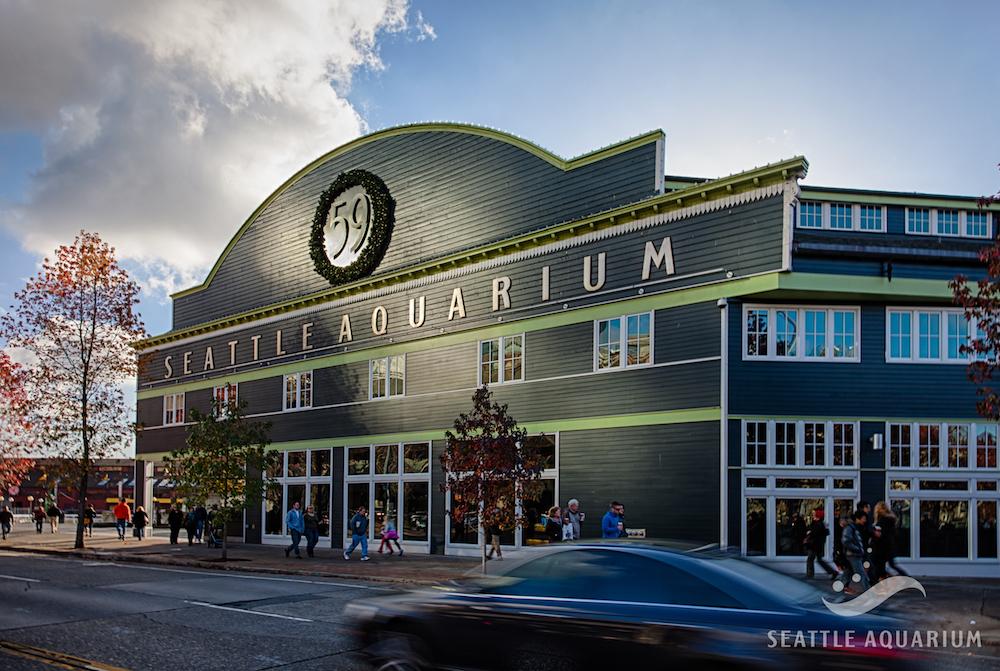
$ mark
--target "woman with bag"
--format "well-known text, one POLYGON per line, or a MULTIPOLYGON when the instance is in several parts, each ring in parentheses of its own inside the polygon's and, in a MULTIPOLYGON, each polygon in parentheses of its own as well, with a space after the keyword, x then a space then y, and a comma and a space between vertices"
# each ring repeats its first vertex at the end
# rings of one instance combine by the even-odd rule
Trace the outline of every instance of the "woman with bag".
POLYGON ((133 524, 133 534, 137 539, 142 540, 145 535, 145 528, 149 521, 149 517, 142 506, 138 506, 135 511, 132 518, 133 524))

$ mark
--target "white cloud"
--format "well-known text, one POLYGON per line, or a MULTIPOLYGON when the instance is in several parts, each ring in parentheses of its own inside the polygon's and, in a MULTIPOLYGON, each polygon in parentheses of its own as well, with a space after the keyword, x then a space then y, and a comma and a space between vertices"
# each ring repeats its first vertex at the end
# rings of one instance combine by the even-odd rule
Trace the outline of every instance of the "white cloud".
POLYGON ((433 28, 403 0, 363 0, 324 2, 317 0, 243 0, 239 2, 188 0, 167 3, 65 2, 59 7, 27 0, 0 0, 0 131, 29 130, 44 136, 44 165, 32 176, 26 199, 0 210, 0 222, 31 251, 49 253, 81 229, 96 231, 111 242, 132 267, 146 268, 139 276, 149 293, 180 289, 201 278, 245 218, 279 184, 308 161, 366 130, 364 121, 346 98, 354 71, 383 68, 377 44, 386 33, 403 33, 416 40, 435 37, 433 28))

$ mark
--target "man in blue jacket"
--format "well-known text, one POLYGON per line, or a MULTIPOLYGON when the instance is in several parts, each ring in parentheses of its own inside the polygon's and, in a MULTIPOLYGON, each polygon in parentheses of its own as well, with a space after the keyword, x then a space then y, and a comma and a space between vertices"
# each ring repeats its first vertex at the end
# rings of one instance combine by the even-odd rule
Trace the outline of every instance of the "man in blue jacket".
POLYGON ((285 549, 286 559, 294 549, 297 560, 302 558, 300 553, 299 546, 304 529, 304 517, 300 509, 300 503, 295 501, 286 516, 285 522, 292 539, 291 545, 285 549))
POLYGON ((623 505, 616 501, 612 501, 602 520, 602 538, 619 538, 625 536, 624 524, 622 516, 624 511, 623 505))
POLYGON ((366 514, 366 510, 365 506, 360 506, 350 521, 349 525, 352 536, 352 543, 349 549, 344 552, 344 559, 349 560, 351 555, 356 547, 360 544, 362 553, 361 561, 369 561, 368 550, 367 536, 369 520, 366 514))

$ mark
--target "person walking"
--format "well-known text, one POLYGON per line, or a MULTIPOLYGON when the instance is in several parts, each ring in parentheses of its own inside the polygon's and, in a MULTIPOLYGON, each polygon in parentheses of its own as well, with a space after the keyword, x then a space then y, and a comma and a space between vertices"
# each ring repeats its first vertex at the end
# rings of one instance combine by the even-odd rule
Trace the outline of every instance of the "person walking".
POLYGON ((195 509, 190 509, 185 516, 184 523, 188 544, 189 546, 193 545, 197 528, 197 518, 195 509))
POLYGON ((569 540, 579 540, 581 537, 581 525, 584 520, 585 515, 580 509, 578 500, 574 498, 569 500, 565 514, 564 526, 568 523, 569 531, 564 530, 564 539, 569 540))
POLYGON ((501 546, 501 536, 502 528, 498 523, 494 523, 487 531, 490 541, 490 547, 486 556, 487 560, 491 560, 495 553, 498 560, 502 560, 503 558, 501 546))
POLYGON ((360 544, 361 546, 361 561, 369 561, 367 535, 369 522, 366 512, 366 506, 359 506, 349 522, 349 526, 352 536, 352 543, 348 550, 344 552, 344 559, 349 561, 355 548, 360 544))
POLYGON ((58 533, 61 511, 54 501, 49 507, 47 511, 47 515, 50 527, 50 533, 58 533))
POLYGON ((394 542, 401 558, 404 552, 399 542, 399 535, 393 520, 386 520, 384 528, 381 535, 381 544, 378 553, 382 555, 384 547, 388 547, 390 555, 394 554, 392 545, 394 542))
POLYGON ((319 528, 320 520, 316 514, 313 506, 308 506, 304 514, 304 532, 307 542, 307 554, 310 558, 314 557, 314 550, 319 541, 319 528))
POLYGON ((548 511, 544 534, 548 543, 561 542, 563 539, 562 518, 560 506, 552 506, 548 511))
POLYGON ((93 504, 88 504, 84 511, 83 518, 84 530, 84 534, 89 537, 93 537, 93 530, 97 514, 93 504))
POLYGON ((867 519, 866 513, 859 509, 854 512, 851 523, 844 528, 842 538, 843 548, 848 567, 844 572, 841 577, 845 590, 853 587, 854 583, 858 583, 863 592, 871 586, 864 564, 866 552, 866 547, 864 541, 863 532, 867 519))
POLYGON ((195 538, 197 543, 202 543, 203 534, 208 518, 208 512, 204 505, 198 505, 195 510, 196 522, 196 527, 195 538))
POLYGON ((818 508, 813 511, 813 519, 806 532, 804 543, 807 551, 806 574, 807 578, 813 578, 815 574, 815 563, 818 562, 821 568, 827 572, 832 580, 837 578, 838 574, 824 559, 826 542, 829 532, 824 521, 824 509, 818 508))
POLYGON ((305 530, 304 516, 300 508, 300 503, 296 500, 286 515, 285 522, 291 538, 291 543, 285 550, 286 559, 294 551, 297 559, 302 559, 299 547, 302 536, 305 530))
POLYGON ((607 512, 602 519, 602 538, 609 539, 622 537, 625 532, 623 516, 624 512, 624 506, 620 503, 616 501, 612 501, 607 512))
POLYGON ((125 498, 121 498, 118 504, 114 507, 113 511, 116 521, 116 527, 119 539, 124 542, 126 541, 126 532, 127 524, 131 521, 132 515, 132 511, 125 498))
POLYGON ((175 504, 169 511, 167 520, 170 531, 170 544, 178 544, 178 538, 180 530, 184 523, 184 516, 178 504, 175 504))
POLYGON ((4 505, 0 513, 0 536, 0 540, 6 540, 7 535, 11 533, 14 517, 8 505, 4 505))
POLYGON ((47 517, 46 512, 42 504, 40 503, 33 509, 33 517, 35 524, 37 534, 43 534, 43 525, 47 517))
POLYGON ((882 569, 883 578, 889 576, 886 566, 891 567, 897 576, 907 576, 908 574, 895 563, 896 551, 897 519, 888 504, 884 501, 878 501, 874 509, 875 523, 880 530, 881 552, 884 558, 882 569))
POLYGON ((139 540, 143 540, 145 536, 145 529, 149 521, 149 517, 142 506, 138 506, 132 518, 133 526, 133 535, 139 540))

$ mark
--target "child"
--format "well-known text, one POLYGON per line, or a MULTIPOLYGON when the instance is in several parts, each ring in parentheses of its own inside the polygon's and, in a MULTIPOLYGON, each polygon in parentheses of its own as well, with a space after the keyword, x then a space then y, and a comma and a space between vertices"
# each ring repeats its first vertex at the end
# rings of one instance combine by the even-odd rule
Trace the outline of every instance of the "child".
POLYGON ((400 558, 405 553, 399 543, 399 536, 392 520, 387 520, 383 531, 381 535, 381 543, 378 552, 383 554, 383 549, 388 546, 390 555, 394 554, 391 543, 395 543, 396 547, 399 551, 400 558))

